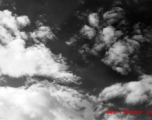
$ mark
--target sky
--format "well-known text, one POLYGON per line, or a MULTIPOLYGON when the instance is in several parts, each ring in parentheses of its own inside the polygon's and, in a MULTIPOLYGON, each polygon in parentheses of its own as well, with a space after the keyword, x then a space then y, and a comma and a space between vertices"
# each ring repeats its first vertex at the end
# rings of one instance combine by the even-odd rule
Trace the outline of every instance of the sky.
POLYGON ((94 120, 151 120, 152 116, 145 113, 152 110, 152 51, 152 33, 152 24, 151 12, 152 0, 63 0, 1 0, 0 3, 0 119, 7 120, 94 120), (107 115, 105 111, 112 111, 114 110, 118 112, 127 110, 132 111, 143 111, 142 115, 124 115, 120 114, 112 115, 107 115))

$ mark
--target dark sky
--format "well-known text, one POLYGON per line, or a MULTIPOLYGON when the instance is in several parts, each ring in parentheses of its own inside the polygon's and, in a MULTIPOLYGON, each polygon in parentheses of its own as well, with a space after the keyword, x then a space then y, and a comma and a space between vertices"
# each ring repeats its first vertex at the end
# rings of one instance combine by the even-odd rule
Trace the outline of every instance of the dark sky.
POLYGON ((41 16, 39 15, 44 15, 45 17, 41 19, 46 19, 49 24, 51 25, 65 23, 71 14, 73 14, 73 11, 77 9, 79 7, 80 3, 79 1, 71 0, 25 0, 16 0, 16 12, 20 14, 27 14, 31 20, 35 21, 35 19, 39 19, 37 18, 41 16))

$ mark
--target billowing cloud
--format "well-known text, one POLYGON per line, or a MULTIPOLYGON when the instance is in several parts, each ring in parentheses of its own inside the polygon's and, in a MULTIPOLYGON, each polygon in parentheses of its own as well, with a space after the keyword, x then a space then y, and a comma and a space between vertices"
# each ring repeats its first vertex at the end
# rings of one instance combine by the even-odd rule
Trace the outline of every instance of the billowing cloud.
POLYGON ((45 43, 47 40, 51 40, 54 36, 54 35, 48 26, 39 26, 38 29, 31 33, 31 37, 37 42, 41 41, 45 43))
POLYGON ((84 26, 81 30, 80 32, 81 34, 89 39, 93 39, 91 38, 95 37, 96 33, 97 32, 93 29, 95 28, 92 28, 86 25, 84 25, 84 26))
MULTIPOLYGON (((125 10, 119 7, 113 7, 111 11, 108 11, 103 14, 103 25, 99 26, 100 29, 95 29, 93 25, 94 24, 95 24, 97 13, 93 13, 88 16, 88 21, 90 26, 86 25, 82 28, 80 34, 81 32, 82 37, 89 39, 93 40, 92 41, 87 43, 86 41, 82 42, 81 49, 82 47, 84 52, 85 50, 85 56, 90 55, 90 54, 96 56, 101 59, 102 62, 109 66, 115 71, 123 75, 126 75, 132 72, 132 71, 138 74, 142 74, 144 70, 143 70, 141 66, 140 55, 140 51, 144 45, 140 45, 146 42, 150 42, 151 35, 150 34, 147 29, 151 28, 146 28, 146 30, 141 30, 143 29, 141 23, 137 23, 132 26, 134 28, 131 30, 127 28, 130 28, 129 23, 125 17, 125 10), (141 31, 144 33, 142 35, 141 31), (129 31, 126 30, 128 29, 129 31)), ((76 41, 75 39, 69 44, 71 45, 72 44, 76 45, 76 41)), ((78 52, 83 56, 81 57, 84 57, 84 53, 83 55, 82 52, 78 52)), ((78 44, 80 44, 79 41, 80 41, 78 37, 78 44)))
POLYGON ((114 40, 115 33, 115 29, 111 26, 109 26, 103 29, 101 41, 103 41, 103 43, 104 43, 108 46, 109 46, 113 43, 115 39, 114 40))
POLYGON ((119 97, 124 97, 125 101, 125 103, 134 105, 138 104, 145 103, 145 102, 150 105, 152 104, 152 76, 144 75, 140 78, 142 79, 139 81, 130 82, 125 84, 118 83, 106 88, 102 91, 100 95, 101 99, 102 100, 107 101, 111 99, 113 99, 119 97))
POLYGON ((84 99, 82 95, 76 91, 68 88, 53 84, 46 83, 42 84, 43 83, 38 83, 27 88, 23 87, 18 88, 4 87, 0 87, 0 119, 9 120, 61 120, 92 120, 94 116, 93 113, 92 105, 88 100, 84 99))
POLYGON ((1 74, 8 75, 13 77, 30 76, 39 75, 46 76, 55 77, 55 76, 60 78, 61 77, 71 76, 72 78, 72 74, 68 73, 67 73, 64 71, 68 68, 67 67, 65 63, 59 63, 56 61, 55 60, 54 54, 45 47, 43 46, 45 45, 36 45, 31 47, 25 48, 25 41, 21 39, 17 39, 12 41, 6 46, 0 46, 0 64, 1 74))
POLYGON ((118 38, 124 34, 120 31, 116 30, 115 29, 113 26, 108 26, 104 28, 103 28, 102 32, 101 29, 97 38, 96 36, 96 40, 95 43, 92 48, 92 51, 93 55, 97 55, 96 56, 102 51, 106 48, 107 49, 108 47, 108 49, 113 45, 111 44, 115 43, 118 38))
POLYGON ((70 80, 78 78, 71 73, 67 72, 68 67, 65 62, 63 57, 59 57, 53 54, 49 49, 44 46, 43 42, 45 43, 46 39, 52 39, 54 35, 53 34, 48 26, 39 26, 38 29, 33 32, 27 33, 23 31, 21 29, 30 24, 30 21, 27 16, 22 16, 12 15, 11 11, 5 10, 4 11, 0 11, 0 31, 1 29, 0 38, 1 43, 0 48, 0 74, 3 75, 7 75, 12 77, 33 76, 37 75, 40 76, 46 76, 56 78, 64 78, 70 80), (32 38, 37 43, 30 46, 26 46, 27 42, 32 38))
POLYGON ((131 70, 132 72, 131 68, 133 68, 130 66, 138 60, 138 52, 140 48, 140 44, 138 42, 127 38, 126 41, 121 41, 114 43, 112 47, 107 51, 104 59, 103 60, 104 63, 109 65, 112 66, 113 69, 122 74, 128 74, 131 70))
POLYGON ((88 17, 89 24, 93 27, 98 27, 99 25, 99 17, 97 13, 91 13, 88 17))
POLYGON ((122 8, 118 7, 114 7, 111 11, 107 11, 107 12, 103 14, 103 18, 108 25, 112 25, 118 22, 124 18, 124 10, 122 8))
POLYGON ((18 16, 13 16, 11 12, 7 10, 3 10, 5 11, 0 11, 0 31, 1 29, 0 37, 0 41, 2 44, 6 44, 13 40, 17 37, 21 37, 25 36, 24 32, 20 31, 20 29, 30 24, 30 22, 27 16, 23 16, 17 17, 18 16))

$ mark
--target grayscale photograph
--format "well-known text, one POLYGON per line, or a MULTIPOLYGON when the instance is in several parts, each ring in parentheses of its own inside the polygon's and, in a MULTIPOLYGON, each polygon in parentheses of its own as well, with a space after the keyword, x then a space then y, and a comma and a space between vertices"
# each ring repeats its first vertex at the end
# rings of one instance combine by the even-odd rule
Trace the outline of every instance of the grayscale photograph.
POLYGON ((152 120, 152 0, 0 0, 0 120, 152 120))

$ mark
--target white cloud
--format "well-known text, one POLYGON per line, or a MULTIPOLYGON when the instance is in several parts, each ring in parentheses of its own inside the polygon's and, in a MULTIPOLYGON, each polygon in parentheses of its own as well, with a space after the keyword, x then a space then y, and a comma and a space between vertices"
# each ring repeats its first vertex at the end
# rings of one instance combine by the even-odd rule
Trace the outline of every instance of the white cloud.
POLYGON ((41 26, 39 27, 38 28, 38 29, 31 33, 31 36, 36 42, 41 41, 45 43, 47 40, 51 40, 54 36, 54 35, 48 26, 41 26))
POLYGON ((0 35, 0 41, 2 44, 6 44, 13 40, 14 40, 14 38, 18 37, 22 37, 24 33, 25 32, 21 32, 20 29, 30 24, 30 22, 27 16, 23 16, 17 17, 18 16, 13 16, 11 12, 7 10, 3 10, 5 11, 0 11, 0 32, 1 30, 0 35))
POLYGON ((100 31, 99 36, 98 40, 97 38, 96 41, 96 42, 93 47, 91 51, 93 55, 98 56, 99 56, 99 53, 103 50, 104 50, 105 47, 110 48, 108 47, 112 47, 111 46, 115 41, 117 37, 115 36, 115 32, 116 33, 114 28, 112 26, 108 26, 104 28, 103 27, 103 31, 100 31))
POLYGON ((111 25, 118 22, 122 19, 124 18, 124 12, 122 8, 118 7, 114 7, 111 11, 107 11, 107 12, 103 14, 103 19, 108 23, 106 24, 111 25))
POLYGON ((105 101, 118 97, 123 97, 125 98, 125 102, 128 104, 133 104, 133 105, 142 103, 147 102, 149 105, 152 104, 152 76, 144 75, 142 76, 140 81, 131 82, 124 84, 115 84, 111 86, 106 88, 102 91, 100 95, 100 99, 105 101))
POLYGON ((39 26, 38 30, 35 30, 32 34, 33 39, 38 39, 42 42, 37 42, 39 43, 29 47, 26 47, 27 38, 28 39, 31 37, 29 33, 22 31, 22 28, 30 24, 30 21, 27 16, 20 16, 18 17, 17 15, 13 16, 11 12, 7 10, 3 10, 5 11, 0 11, 0 31, 1 29, 0 35, 0 39, 1 43, 0 48, 0 71, 1 75, 7 75, 13 77, 32 76, 37 75, 42 76, 46 76, 56 78, 61 78, 65 80, 70 80, 79 79, 71 73, 67 72, 68 67, 64 61, 64 60, 61 56, 60 58, 55 55, 47 48, 43 45, 43 42, 47 39, 52 39, 54 35, 53 34, 48 26, 39 26), (60 59, 60 61, 58 60, 56 59, 60 59))
POLYGON ((115 33, 115 29, 111 26, 107 26, 109 27, 104 28, 102 34, 103 39, 100 40, 102 41, 107 45, 105 46, 109 46, 116 40, 114 39, 115 33))
POLYGON ((81 29, 80 33, 89 39, 93 39, 91 38, 95 37, 96 31, 92 28, 86 25, 83 25, 85 26, 81 29))
POLYGON ((47 83, 47 85, 44 85, 40 83, 27 88, 21 87, 23 88, 0 87, 0 119, 7 120, 58 120, 92 120, 93 118, 93 113, 92 104, 88 101, 87 100, 82 98, 83 96, 74 90, 56 85, 51 85, 47 83))
POLYGON ((99 17, 97 13, 91 13, 88 17, 89 24, 93 27, 98 27, 99 25, 99 17))
MULTIPOLYGON (((114 43, 106 53, 105 58, 103 60, 104 63, 110 66, 115 70, 120 73, 124 75, 129 73, 132 70, 131 65, 135 65, 133 66, 137 65, 132 63, 136 63, 134 62, 138 60, 138 53, 140 46, 140 44, 138 42, 131 39, 126 38, 122 41, 119 41, 114 43), (133 57, 130 57, 131 56, 133 57)), ((136 71, 139 72, 140 72, 140 68, 136 71)))
POLYGON ((6 47, 0 46, 0 64, 1 74, 8 75, 14 77, 29 76, 38 75, 54 77, 60 78, 61 77, 72 77, 73 75, 67 72, 67 73, 65 72, 68 67, 67 67, 65 63, 60 63, 56 62, 53 53, 47 49, 44 45, 36 45, 31 47, 25 48, 25 41, 24 41, 21 39, 17 39, 10 42, 6 47))
POLYGON ((104 89, 100 95, 101 98, 102 96, 104 101, 105 99, 105 101, 116 97, 117 96, 121 96, 125 94, 125 91, 123 87, 122 88, 122 84, 118 83, 116 84, 115 84, 111 86, 104 89))

